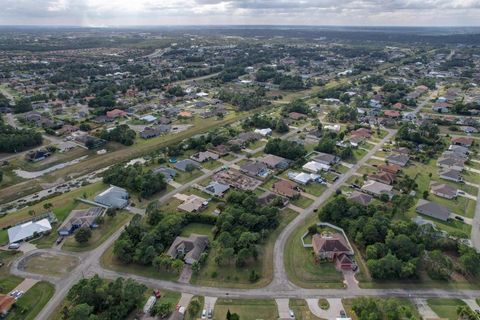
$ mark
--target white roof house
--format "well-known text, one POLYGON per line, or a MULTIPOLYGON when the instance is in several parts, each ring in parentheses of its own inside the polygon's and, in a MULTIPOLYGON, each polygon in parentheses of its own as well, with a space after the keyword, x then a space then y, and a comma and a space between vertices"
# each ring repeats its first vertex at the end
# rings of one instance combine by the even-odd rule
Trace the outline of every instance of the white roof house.
POLYGON ((320 171, 329 171, 331 166, 314 161, 309 161, 311 162, 306 163, 302 168, 307 171, 311 172, 316 173, 320 171))
POLYGON ((148 122, 153 122, 157 120, 157 118, 155 116, 151 115, 146 115, 142 117, 141 120, 148 122))
POLYGON ((312 181, 317 181, 321 180, 321 179, 320 175, 301 172, 302 173, 294 172, 289 172, 288 175, 289 179, 295 182, 300 184, 305 185, 312 181))
POLYGON ((95 197, 95 202, 111 208, 124 208, 128 205, 128 201, 129 195, 126 189, 125 189, 111 185, 110 187, 95 197))
POLYGON ((257 133, 261 134, 262 136, 266 136, 271 134, 272 133, 272 129, 268 128, 264 128, 266 129, 255 129, 254 132, 257 133))
POLYGON ((9 239, 9 243, 13 243, 22 241, 32 237, 36 233, 41 234, 52 230, 51 224, 47 218, 45 218, 38 221, 30 221, 13 227, 8 229, 7 231, 9 239))

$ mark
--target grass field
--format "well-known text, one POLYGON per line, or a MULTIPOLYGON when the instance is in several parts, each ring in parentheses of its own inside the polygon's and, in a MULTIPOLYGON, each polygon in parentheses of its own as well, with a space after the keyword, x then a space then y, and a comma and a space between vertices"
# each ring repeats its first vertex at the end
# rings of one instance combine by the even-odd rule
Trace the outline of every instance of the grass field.
POLYGON ((453 320, 458 318, 457 312, 457 308, 466 304, 462 300, 458 299, 436 298, 426 300, 428 304, 432 309, 440 318, 451 319, 453 320))
POLYGON ((15 276, 10 274, 9 269, 10 271, 10 266, 14 259, 18 258, 21 255, 20 252, 12 251, 6 251, 0 250, 0 261, 5 264, 0 268, 0 292, 5 294, 9 292, 15 288, 19 284, 23 281, 23 278, 15 276))
POLYGON ((92 250, 96 248, 108 238, 123 225, 127 223, 132 216, 129 213, 121 211, 119 212, 112 218, 105 216, 104 223, 97 228, 92 230, 92 236, 87 243, 81 244, 77 242, 73 236, 68 237, 62 247, 62 250, 77 252, 87 251, 92 250))
POLYGON ((274 300, 246 299, 245 300, 229 299, 220 298, 216 301, 214 312, 213 319, 218 320, 224 320, 229 309, 231 313, 237 313, 242 320, 253 320, 257 319, 270 320, 274 320, 278 319, 278 312, 276 304, 274 300))
POLYGON ((295 318, 295 319, 300 320, 319 320, 321 319, 312 314, 305 300, 301 299, 290 299, 289 301, 289 305, 290 309, 294 312, 295 318))
POLYGON ((130 264, 128 265, 123 263, 116 258, 113 253, 113 245, 102 254, 100 259, 100 263, 102 267, 115 271, 120 272, 135 274, 142 276, 149 277, 157 279, 173 281, 177 280, 179 275, 173 272, 167 272, 158 270, 152 266, 146 266, 135 264, 130 264))
POLYGON ((294 205, 304 209, 309 207, 314 201, 312 199, 302 196, 301 196, 294 200, 291 200, 290 203, 294 205))
POLYGON ((18 300, 16 304, 12 309, 7 319, 12 320, 33 320, 37 315, 43 308, 47 303, 53 295, 55 291, 55 287, 51 284, 44 281, 42 281, 37 283, 30 289, 18 300))
POLYGON ((251 261, 245 268, 237 268, 234 264, 220 267, 214 262, 215 251, 214 247, 210 252, 206 262, 198 274, 192 274, 191 284, 207 286, 218 287, 250 288, 257 287, 262 287, 271 282, 273 269, 273 249, 276 238, 283 228, 296 216, 295 212, 289 209, 284 209, 281 214, 280 224, 278 228, 270 234, 266 242, 258 247, 259 253, 257 261, 251 261), (254 283, 249 282, 249 274, 253 268, 260 276, 260 279, 254 283))
POLYGON ((210 236, 209 237, 210 240, 213 240, 213 236, 212 231, 213 226, 212 225, 197 223, 191 223, 186 226, 182 229, 181 236, 187 237, 191 235, 192 234, 198 234, 210 236))
POLYGON ((69 256, 64 254, 58 254, 42 253, 30 257, 26 263, 25 267, 25 271, 33 273, 59 277, 65 275, 74 269, 78 265, 79 260, 74 257, 69 256))

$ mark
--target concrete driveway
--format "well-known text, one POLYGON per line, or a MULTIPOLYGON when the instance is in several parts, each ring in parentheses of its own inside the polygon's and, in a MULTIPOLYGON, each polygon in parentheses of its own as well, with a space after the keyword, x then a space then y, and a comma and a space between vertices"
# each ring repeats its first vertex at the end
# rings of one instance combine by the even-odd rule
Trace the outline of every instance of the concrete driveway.
POLYGON ((427 320, 430 319, 437 319, 439 318, 437 314, 432 310, 425 299, 414 299, 413 301, 423 319, 427 320))
POLYGON ((289 299, 275 299, 277 305, 279 317, 279 319, 291 319, 290 316, 289 309, 290 311, 289 304, 289 299))
POLYGON ((14 289, 11 291, 21 291, 26 292, 38 282, 40 281, 38 280, 32 279, 26 278, 28 279, 25 279, 14 289))
POLYGON ((204 305, 203 309, 207 311, 208 313, 208 310, 211 310, 213 315, 214 311, 214 310, 217 299, 217 297, 213 297, 205 296, 204 299, 204 305))
POLYGON ((317 299, 306 299, 308 305, 311 312, 317 317, 324 319, 335 319, 340 317, 340 312, 344 310, 343 305, 340 299, 336 298, 338 299, 327 299, 327 300, 329 304, 330 305, 328 310, 324 310, 320 308, 318 302, 320 301, 317 299))

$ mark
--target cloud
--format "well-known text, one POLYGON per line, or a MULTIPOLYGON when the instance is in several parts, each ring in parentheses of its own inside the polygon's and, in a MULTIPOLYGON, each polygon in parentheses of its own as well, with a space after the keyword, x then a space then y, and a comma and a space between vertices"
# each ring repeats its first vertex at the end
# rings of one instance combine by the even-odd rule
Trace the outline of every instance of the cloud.
POLYGON ((2 0, 2 9, 0 13, 0 24, 65 24, 70 25, 107 24, 120 25, 205 24, 293 24, 324 25, 331 24, 366 25, 479 25, 480 0, 2 0))

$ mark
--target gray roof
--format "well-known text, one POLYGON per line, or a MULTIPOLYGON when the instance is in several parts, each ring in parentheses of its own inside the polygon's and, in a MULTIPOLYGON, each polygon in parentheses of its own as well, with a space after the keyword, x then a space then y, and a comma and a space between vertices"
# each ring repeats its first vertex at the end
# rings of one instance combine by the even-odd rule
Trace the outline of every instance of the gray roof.
POLYGON ((184 237, 177 237, 174 241, 166 253, 173 258, 177 258, 179 254, 183 251, 185 254, 184 260, 188 263, 190 263, 193 261, 198 261, 201 255, 209 244, 208 236, 195 234, 191 234, 188 238, 184 237))
POLYGON ((314 159, 315 161, 329 165, 334 163, 338 161, 339 159, 338 157, 330 154, 324 153, 318 153, 318 154, 314 159))
POLYGON ((444 221, 448 220, 450 216, 450 210, 445 206, 432 202, 422 199, 420 199, 417 204, 416 211, 419 213, 438 219, 444 221))
POLYGON ((212 195, 219 196, 223 195, 230 187, 229 185, 224 184, 214 181, 212 181, 209 185, 205 187, 203 191, 207 193, 212 195))
POLYGON ((385 159, 387 160, 391 163, 397 164, 401 166, 405 166, 407 163, 409 159, 409 156, 404 154, 393 154, 389 156, 385 159))
POLYGON ((367 205, 371 202, 372 198, 370 195, 356 191, 354 191, 350 196, 348 199, 355 202, 363 205, 367 205))
POLYGON ((186 169, 189 164, 194 166, 196 168, 200 167, 198 166, 200 165, 196 162, 192 160, 188 159, 183 159, 185 160, 181 160, 174 164, 175 168, 181 171, 186 171, 186 169))
POLYGON ((250 161, 246 163, 242 165, 241 164, 240 170, 253 175, 258 175, 262 173, 260 172, 267 170, 268 168, 266 164, 261 162, 258 162, 250 161))
POLYGON ((95 197, 95 202, 105 205, 112 208, 123 208, 128 205, 128 201, 129 195, 126 189, 125 189, 111 185, 110 187, 95 197))
POLYGON ((453 170, 447 170, 440 173, 440 177, 444 177, 456 180, 461 180, 462 176, 461 177, 461 172, 457 170, 453 170))
POLYGON ((165 167, 160 167, 153 170, 153 173, 157 174, 159 173, 163 174, 166 180, 171 180, 175 177, 177 173, 174 169, 165 167))
POLYGON ((30 221, 13 227, 8 229, 7 231, 9 239, 9 243, 13 243, 21 241, 27 239, 31 237, 36 233, 43 233, 51 230, 52 228, 48 219, 46 218, 37 221, 30 221))

